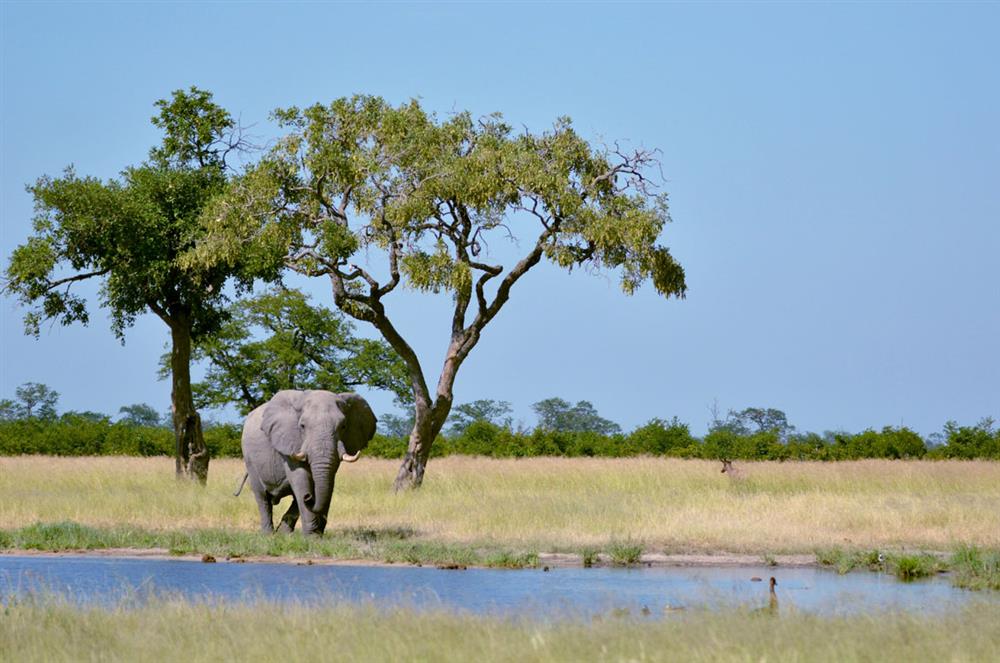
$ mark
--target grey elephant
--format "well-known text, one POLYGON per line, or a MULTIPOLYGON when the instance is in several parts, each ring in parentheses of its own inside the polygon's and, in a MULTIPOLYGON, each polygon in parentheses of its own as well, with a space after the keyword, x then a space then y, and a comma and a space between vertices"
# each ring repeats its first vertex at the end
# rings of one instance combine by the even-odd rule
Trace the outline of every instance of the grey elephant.
POLYGON ((325 529, 336 475, 341 462, 354 462, 375 434, 376 418, 367 402, 356 393, 336 393, 320 390, 301 391, 285 390, 277 393, 266 403, 252 411, 245 420, 242 437, 242 450, 247 472, 235 494, 239 494, 248 478, 260 512, 261 531, 274 532, 273 506, 285 496, 294 495, 294 501, 281 519, 279 531, 292 531, 301 516, 303 533, 321 535, 325 529))

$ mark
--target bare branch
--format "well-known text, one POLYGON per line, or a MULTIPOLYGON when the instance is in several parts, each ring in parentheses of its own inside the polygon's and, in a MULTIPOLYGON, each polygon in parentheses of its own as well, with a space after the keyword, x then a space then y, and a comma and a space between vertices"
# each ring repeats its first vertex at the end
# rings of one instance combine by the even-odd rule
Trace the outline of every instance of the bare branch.
POLYGON ((377 291, 377 298, 379 299, 393 290, 400 283, 400 275, 398 263, 399 251, 400 247, 398 242, 394 238, 390 244, 389 256, 390 268, 390 281, 384 286, 377 291))

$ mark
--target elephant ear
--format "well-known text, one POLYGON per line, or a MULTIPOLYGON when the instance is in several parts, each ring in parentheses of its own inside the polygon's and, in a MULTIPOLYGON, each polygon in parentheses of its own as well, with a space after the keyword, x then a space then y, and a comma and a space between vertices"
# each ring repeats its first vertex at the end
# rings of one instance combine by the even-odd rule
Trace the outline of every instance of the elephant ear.
POLYGON ((299 422, 306 396, 305 392, 290 390, 284 390, 276 393, 263 409, 261 428, 268 438, 273 448, 286 456, 296 454, 301 451, 303 440, 302 433, 299 422))
POLYGON ((338 393, 339 406, 344 414, 344 420, 340 428, 340 437, 349 454, 354 454, 364 449, 375 434, 377 420, 366 400, 356 393, 338 393))

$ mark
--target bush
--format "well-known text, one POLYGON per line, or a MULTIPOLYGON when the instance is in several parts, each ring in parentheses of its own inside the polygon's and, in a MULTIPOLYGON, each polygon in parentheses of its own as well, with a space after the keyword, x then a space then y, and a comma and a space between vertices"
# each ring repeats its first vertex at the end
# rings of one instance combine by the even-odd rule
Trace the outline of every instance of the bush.
MULTIPOLYGON (((851 460, 871 458, 919 458, 1000 459, 1000 430, 994 430, 992 420, 985 420, 974 426, 962 427, 950 422, 945 427, 946 443, 929 451, 923 438, 905 427, 867 430, 860 433, 792 434, 784 442, 777 431, 750 432, 723 427, 710 431, 702 440, 692 436, 687 425, 675 420, 653 419, 626 435, 545 430, 540 428, 530 432, 515 432, 507 426, 484 421, 471 422, 459 435, 439 436, 431 449, 434 457, 458 454, 505 458, 545 456, 580 457, 628 457, 642 455, 711 459, 727 458, 745 460, 851 460)), ((141 426, 128 422, 111 423, 108 419, 84 413, 67 413, 57 419, 26 418, 0 421, 0 454, 172 456, 174 452, 173 430, 155 426, 141 426)), ((241 457, 241 426, 237 424, 206 425, 204 432, 206 444, 212 457, 241 457)), ((365 454, 376 458, 399 459, 406 453, 408 437, 377 435, 370 441, 365 454)))
POLYGON ((984 419, 975 426, 967 427, 960 427, 954 422, 948 422, 945 426, 946 443, 935 449, 932 455, 935 457, 969 459, 979 458, 1000 459, 1000 429, 994 430, 993 426, 994 422, 990 419, 984 419))

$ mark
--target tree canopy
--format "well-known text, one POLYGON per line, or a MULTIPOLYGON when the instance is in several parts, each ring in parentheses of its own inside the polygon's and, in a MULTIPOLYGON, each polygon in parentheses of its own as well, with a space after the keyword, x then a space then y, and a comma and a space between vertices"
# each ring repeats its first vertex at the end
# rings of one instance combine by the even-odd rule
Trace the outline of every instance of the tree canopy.
POLYGON ((205 235, 200 219, 204 207, 225 189, 228 173, 227 156, 244 145, 240 131, 226 111, 212 102, 212 94, 192 87, 189 91, 177 90, 170 98, 156 102, 159 112, 151 121, 165 131, 162 144, 152 149, 146 163, 123 169, 120 179, 106 181, 77 175, 71 166, 58 178, 43 176, 28 188, 35 201, 34 234, 12 252, 6 272, 6 289, 29 309, 25 316, 26 331, 37 336, 41 322, 50 319, 65 324, 90 320, 85 300, 71 289, 75 283, 96 277, 101 280, 100 303, 110 311, 113 331, 121 340, 138 315, 151 310, 171 329, 174 425, 177 438, 177 472, 205 480, 208 458, 200 430, 200 421, 190 398, 189 358, 191 341, 217 330, 222 321, 226 300, 222 287, 234 271, 231 265, 181 263, 180 257, 205 235))
POLYGON ((134 426, 156 427, 160 425, 161 419, 159 413, 151 405, 144 403, 139 403, 126 406, 122 406, 119 410, 119 414, 123 416, 118 420, 134 426))
POLYGON ((35 418, 45 420, 54 419, 57 415, 56 405, 60 394, 44 384, 32 382, 28 382, 17 387, 15 391, 16 400, 4 399, 0 402, 0 420, 10 420, 35 418))
MULTIPOLYGON (((197 407, 218 407, 233 403, 245 414, 265 402, 278 391, 286 389, 323 389, 340 392, 364 386, 391 391, 401 404, 412 400, 406 366, 390 346, 381 341, 355 337, 353 325, 338 312, 310 305, 307 295, 296 289, 275 288, 251 298, 238 300, 229 308, 227 320, 217 332, 195 342, 192 359, 209 361, 204 379, 192 385, 197 407)), ((169 355, 161 361, 162 372, 169 372, 169 355)))
POLYGON ((561 398, 549 398, 533 404, 532 407, 539 419, 539 429, 563 432, 594 432, 605 436, 622 432, 619 425, 600 416, 592 404, 587 401, 580 401, 573 405, 561 398))
POLYGON ((394 106, 375 96, 354 96, 323 105, 275 111, 275 116, 287 133, 205 213, 212 235, 189 255, 187 264, 270 270, 283 266, 303 274, 329 277, 336 305, 354 318, 371 323, 407 364, 416 413, 408 450, 395 486, 419 486, 433 439, 445 423, 451 408, 455 375, 487 326, 508 300, 515 284, 544 258, 563 268, 614 269, 626 294, 648 279, 662 296, 684 296, 684 269, 657 240, 668 218, 666 196, 655 189, 657 165, 654 151, 591 147, 563 117, 544 133, 517 132, 497 114, 475 120, 467 111, 440 120, 415 101, 394 106), (453 299, 449 344, 435 390, 430 390, 420 361, 391 318, 385 301, 402 283, 418 291, 450 293, 453 299), (490 250, 491 244, 509 239, 526 248, 516 262, 505 267, 490 250), (380 257, 385 261, 379 271, 372 266, 380 257))
POLYGON ((451 424, 450 431, 452 435, 461 435, 472 423, 483 421, 498 426, 510 428, 512 421, 512 410, 510 402, 488 399, 480 399, 469 403, 461 404, 454 407, 449 419, 451 424))

